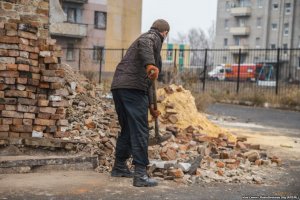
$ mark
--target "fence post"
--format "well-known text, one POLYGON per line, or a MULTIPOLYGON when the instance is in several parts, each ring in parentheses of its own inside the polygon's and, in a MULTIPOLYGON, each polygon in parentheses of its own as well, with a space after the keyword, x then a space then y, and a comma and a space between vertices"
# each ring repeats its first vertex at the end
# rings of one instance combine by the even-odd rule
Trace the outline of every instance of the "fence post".
MULTIPOLYGON (((206 47, 205 52, 204 65, 204 69, 203 74, 204 72, 203 77, 203 86, 202 90, 205 91, 205 86, 206 78, 207 64, 207 54, 208 50, 206 47)), ((202 78, 200 77, 199 77, 200 79, 202 78)), ((201 77, 201 74, 200 75, 201 77)))
POLYGON ((124 48, 122 48, 122 59, 124 56, 124 48))
POLYGON ((81 70, 81 48, 79 48, 79 56, 78 67, 79 73, 81 70))
POLYGON ((101 84, 102 69, 102 53, 103 49, 101 47, 100 51, 97 52, 100 54, 98 58, 100 58, 99 61, 100 59, 99 72, 99 84, 101 84))
POLYGON ((240 71, 241 57, 241 48, 239 48, 239 52, 238 56, 239 54, 238 61, 238 72, 237 83, 237 87, 236 91, 237 95, 239 92, 240 78, 240 71))
POLYGON ((280 48, 278 48, 277 51, 277 58, 276 69, 277 67, 276 72, 276 86, 275 91, 276 95, 278 95, 279 81, 279 77, 280 63, 280 48))
POLYGON ((177 72, 177 67, 176 63, 177 57, 177 49, 175 49, 175 51, 174 55, 175 53, 174 58, 174 71, 177 72))

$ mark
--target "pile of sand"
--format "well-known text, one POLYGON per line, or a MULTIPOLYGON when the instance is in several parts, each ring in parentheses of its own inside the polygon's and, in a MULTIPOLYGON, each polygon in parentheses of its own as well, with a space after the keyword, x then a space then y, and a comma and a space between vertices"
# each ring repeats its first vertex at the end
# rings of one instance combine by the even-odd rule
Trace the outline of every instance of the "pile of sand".
POLYGON ((158 109, 161 113, 160 119, 159 119, 162 123, 166 124, 170 123, 173 124, 180 129, 183 130, 189 127, 193 127, 197 132, 213 137, 218 137, 220 133, 227 136, 229 141, 235 142, 236 137, 224 129, 216 125, 207 119, 205 114, 198 112, 197 108, 195 104, 195 100, 190 91, 185 89, 181 86, 174 85, 170 85, 170 86, 163 88, 157 90, 158 109))

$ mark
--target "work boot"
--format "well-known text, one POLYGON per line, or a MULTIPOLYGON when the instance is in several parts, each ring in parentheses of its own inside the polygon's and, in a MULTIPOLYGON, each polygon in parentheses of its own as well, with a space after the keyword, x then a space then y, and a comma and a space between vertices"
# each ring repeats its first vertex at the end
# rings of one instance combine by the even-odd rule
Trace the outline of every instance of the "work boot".
POLYGON ((135 169, 133 182, 133 186, 138 187, 153 187, 158 185, 158 182, 156 180, 149 178, 146 171, 146 167, 144 166, 139 165, 135 165, 135 169))
POLYGON ((111 174, 112 177, 126 177, 130 178, 133 177, 133 172, 129 170, 128 165, 127 167, 126 162, 122 162, 115 160, 115 161, 111 174))

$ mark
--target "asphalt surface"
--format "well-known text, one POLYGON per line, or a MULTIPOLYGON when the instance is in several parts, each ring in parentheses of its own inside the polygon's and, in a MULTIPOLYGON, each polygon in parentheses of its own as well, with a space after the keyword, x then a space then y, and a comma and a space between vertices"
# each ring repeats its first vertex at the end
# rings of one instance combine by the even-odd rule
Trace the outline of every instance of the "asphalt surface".
POLYGON ((224 104, 213 104, 208 107, 206 111, 208 114, 220 116, 224 116, 228 117, 229 116, 234 117, 236 122, 239 122, 255 124, 281 129, 285 129, 284 133, 285 132, 291 132, 290 136, 300 137, 300 112, 283 110, 267 108, 255 107, 242 106, 238 105, 224 104))

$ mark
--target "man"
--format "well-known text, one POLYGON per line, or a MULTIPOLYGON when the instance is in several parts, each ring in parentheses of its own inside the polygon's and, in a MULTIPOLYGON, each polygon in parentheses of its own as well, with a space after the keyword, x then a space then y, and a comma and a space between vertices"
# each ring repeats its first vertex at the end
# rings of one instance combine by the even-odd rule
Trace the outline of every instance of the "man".
POLYGON ((115 161, 111 175, 117 177, 133 177, 133 185, 137 187, 149 187, 158 185, 157 181, 148 177, 146 168, 149 163, 148 156, 148 140, 149 136, 148 121, 148 107, 151 114, 154 118, 158 117, 159 113, 152 105, 152 94, 153 90, 151 86, 151 81, 156 80, 161 68, 161 58, 160 53, 163 41, 167 36, 170 28, 168 22, 162 19, 157 19, 152 25, 150 30, 137 38, 128 49, 125 56, 117 66, 113 79, 111 89, 119 122, 121 129, 117 142, 115 157, 115 161), (135 167, 134 174, 129 170, 126 161, 132 155, 135 167))

